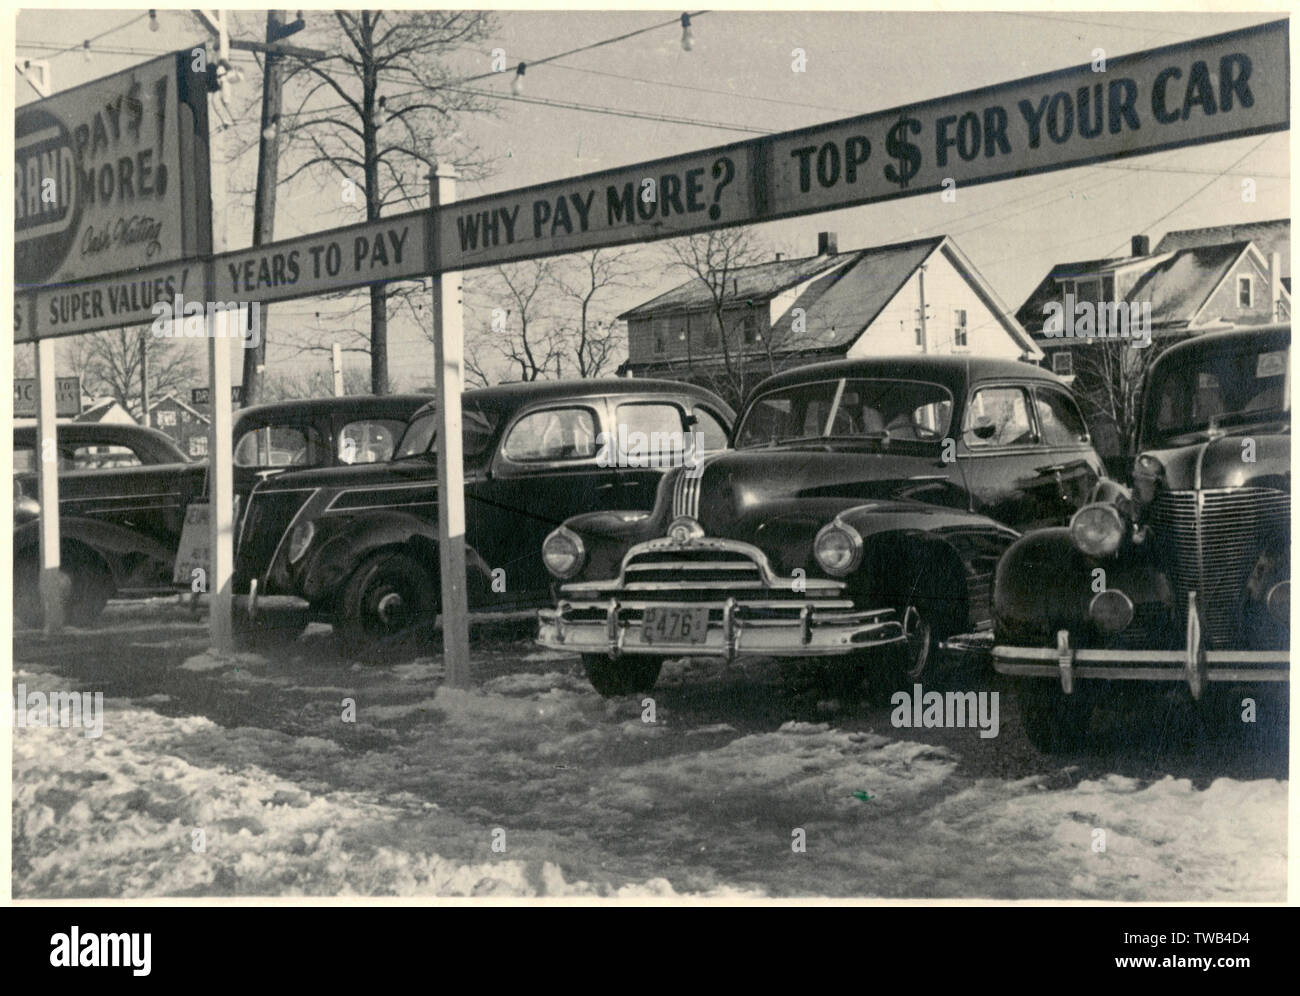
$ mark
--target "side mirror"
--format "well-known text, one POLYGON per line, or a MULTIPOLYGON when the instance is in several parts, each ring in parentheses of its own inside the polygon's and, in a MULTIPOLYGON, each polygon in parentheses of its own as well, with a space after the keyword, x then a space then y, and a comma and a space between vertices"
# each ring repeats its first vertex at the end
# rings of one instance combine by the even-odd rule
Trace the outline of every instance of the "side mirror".
POLYGON ((986 415, 982 415, 977 417, 972 429, 973 434, 980 440, 988 440, 993 438, 998 428, 992 418, 986 415))

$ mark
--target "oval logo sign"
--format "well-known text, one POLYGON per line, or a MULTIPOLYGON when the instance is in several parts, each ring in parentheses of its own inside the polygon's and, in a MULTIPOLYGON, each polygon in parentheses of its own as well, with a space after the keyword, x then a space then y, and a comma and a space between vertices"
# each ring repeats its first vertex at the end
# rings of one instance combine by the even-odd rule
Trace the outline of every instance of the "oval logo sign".
POLYGON ((71 135, 62 122, 47 111, 18 109, 16 117, 15 149, 15 281, 20 286, 42 285, 63 264, 76 239, 81 215, 80 174, 71 135))

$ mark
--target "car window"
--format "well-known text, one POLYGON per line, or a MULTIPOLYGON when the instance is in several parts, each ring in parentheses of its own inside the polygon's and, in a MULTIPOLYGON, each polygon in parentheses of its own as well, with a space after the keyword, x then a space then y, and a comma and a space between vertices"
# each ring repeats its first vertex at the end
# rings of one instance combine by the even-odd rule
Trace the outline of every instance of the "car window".
POLYGON ((323 466, 327 461, 327 449, 321 433, 313 427, 274 425, 250 430, 242 435, 234 448, 234 464, 241 467, 276 467, 287 466, 308 467, 323 466))
POLYGON ((728 434, 724 423, 711 412, 697 405, 693 412, 695 418, 694 431, 696 453, 710 453, 727 449, 728 434))
POLYGON ((396 419, 367 419, 347 423, 339 433, 337 457, 341 464, 372 463, 388 461, 393 454, 396 442, 405 426, 403 421, 396 419))
POLYGON ((947 432, 952 410, 951 394, 941 385, 917 381, 854 379, 803 383, 779 388, 757 398, 749 407, 736 434, 736 447, 741 448, 828 437, 851 440, 855 437, 925 441, 942 439, 947 432))
POLYGON ((1055 446, 1066 446, 1077 445, 1089 441, 1086 424, 1073 400, 1063 392, 1052 388, 1039 387, 1034 390, 1038 416, 1044 444, 1055 446))
POLYGON ((33 447, 20 447, 15 449, 14 454, 14 473, 34 472, 36 468, 35 452, 33 447))
POLYGON ((77 470, 140 466, 142 462, 136 453, 128 447, 112 445, 82 445, 61 452, 59 464, 61 470, 77 470))
POLYGON ((1031 445, 1035 442, 1025 391, 1019 387, 991 387, 977 390, 965 417, 963 428, 963 441, 972 449, 1002 446, 1031 445))
POLYGON ((620 453, 630 458, 634 467, 638 459, 647 460, 651 466, 676 466, 681 462, 685 447, 685 432, 683 411, 675 405, 660 403, 630 403, 617 405, 615 421, 615 440, 620 453))
MULTIPOLYGON (((491 444, 500 420, 498 413, 473 405, 465 405, 462 410, 462 456, 467 459, 481 456, 491 444)), ((395 458, 406 458, 433 452, 439 415, 436 411, 430 411, 412 419, 401 436, 396 449, 395 458)))
POLYGON ((502 452, 509 459, 516 462, 559 461, 588 459, 596 456, 596 425, 593 413, 586 408, 562 408, 535 412, 523 418, 511 429, 502 452))

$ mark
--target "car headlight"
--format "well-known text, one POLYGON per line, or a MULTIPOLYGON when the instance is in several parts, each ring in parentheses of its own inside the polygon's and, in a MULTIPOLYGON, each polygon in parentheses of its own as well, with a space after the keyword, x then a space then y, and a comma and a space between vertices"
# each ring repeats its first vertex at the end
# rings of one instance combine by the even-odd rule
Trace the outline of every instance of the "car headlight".
POLYGON ((1072 540, 1078 549, 1088 555, 1097 557, 1108 556, 1118 551, 1126 531, 1124 519, 1114 505, 1106 503, 1094 503, 1086 506, 1078 511, 1071 520, 1069 528, 1072 540))
POLYGON ((844 576, 853 571, 860 563, 863 551, 863 541, 861 535, 853 528, 837 518, 826 526, 817 534, 814 544, 814 555, 819 565, 829 574, 836 576, 844 576))
POLYGON ((581 539, 574 531, 562 526, 546 537, 542 549, 542 557, 546 567, 555 577, 563 579, 573 576, 580 570, 585 560, 586 553, 581 539))
POLYGON ((314 536, 314 523, 309 520, 296 525, 291 534, 288 549, 288 559, 290 563, 296 563, 306 554, 314 536))

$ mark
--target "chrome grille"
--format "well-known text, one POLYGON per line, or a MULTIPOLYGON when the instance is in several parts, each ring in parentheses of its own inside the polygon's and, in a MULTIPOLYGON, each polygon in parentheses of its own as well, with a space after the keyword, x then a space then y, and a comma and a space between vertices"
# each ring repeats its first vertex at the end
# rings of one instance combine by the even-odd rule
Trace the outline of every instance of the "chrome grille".
POLYGON ((657 550, 635 554, 628 559, 624 566, 624 581, 627 588, 634 589, 643 583, 678 583, 697 588, 706 583, 711 587, 763 588, 763 576, 761 567, 753 558, 742 552, 734 551, 684 548, 680 550, 657 550))
POLYGON ((1207 645, 1214 649, 1231 649, 1237 641, 1245 583, 1262 550, 1277 536, 1288 536, 1290 494, 1273 489, 1255 488, 1232 488, 1210 490, 1165 492, 1157 496, 1149 515, 1155 540, 1174 587, 1180 613, 1185 615, 1188 591, 1196 591, 1203 616, 1207 645))

